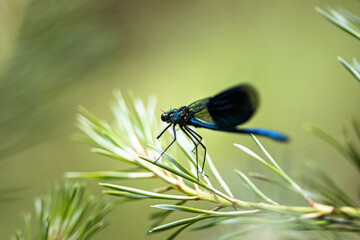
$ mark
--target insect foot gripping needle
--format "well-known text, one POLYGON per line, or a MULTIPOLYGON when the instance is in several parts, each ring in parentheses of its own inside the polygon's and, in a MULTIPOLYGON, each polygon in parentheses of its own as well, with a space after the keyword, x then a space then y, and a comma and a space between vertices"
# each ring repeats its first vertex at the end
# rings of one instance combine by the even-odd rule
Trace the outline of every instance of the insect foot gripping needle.
POLYGON ((241 84, 224 91, 212 97, 196 101, 187 106, 183 106, 166 112, 161 115, 161 120, 169 124, 157 137, 158 140, 164 132, 172 126, 174 138, 172 142, 168 145, 154 163, 156 163, 176 140, 176 133, 175 128, 177 124, 185 134, 195 145, 197 174, 199 173, 198 162, 198 146, 200 145, 204 150, 204 158, 201 170, 202 174, 204 169, 206 156, 206 146, 201 142, 202 137, 188 126, 200 127, 220 131, 236 133, 248 133, 265 136, 276 140, 284 142, 288 140, 288 136, 273 130, 261 128, 237 128, 235 127, 247 121, 255 112, 258 106, 258 99, 256 91, 253 87, 247 84, 241 84))

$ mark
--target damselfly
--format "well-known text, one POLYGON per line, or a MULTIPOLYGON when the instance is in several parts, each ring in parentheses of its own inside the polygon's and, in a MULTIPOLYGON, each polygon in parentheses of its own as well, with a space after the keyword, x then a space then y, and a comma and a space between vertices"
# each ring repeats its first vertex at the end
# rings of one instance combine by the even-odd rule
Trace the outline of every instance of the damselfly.
POLYGON ((202 142, 202 137, 191 128, 188 126, 200 127, 218 131, 238 133, 248 133, 265 136, 280 141, 288 141, 288 136, 273 130, 261 128, 237 128, 235 127, 247 121, 255 112, 258 106, 258 96, 255 89, 251 86, 247 84, 242 84, 224 91, 212 97, 199 100, 187 106, 185 106, 165 112, 161 116, 161 120, 170 124, 157 136, 157 140, 162 136, 164 132, 172 126, 174 139, 165 149, 154 163, 159 160, 162 156, 176 140, 176 133, 175 128, 177 124, 188 138, 192 141, 195 146, 197 172, 198 174, 198 146, 200 145, 204 150, 204 160, 202 166, 202 173, 204 169, 206 156, 206 148, 202 142))

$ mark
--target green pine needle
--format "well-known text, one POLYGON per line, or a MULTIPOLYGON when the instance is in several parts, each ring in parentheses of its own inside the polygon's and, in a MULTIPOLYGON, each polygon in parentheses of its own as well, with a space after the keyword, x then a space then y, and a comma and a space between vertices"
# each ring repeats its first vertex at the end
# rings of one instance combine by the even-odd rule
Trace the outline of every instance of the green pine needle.
POLYGON ((72 183, 65 181, 65 182, 54 184, 50 189, 50 193, 45 197, 36 199, 35 204, 37 214, 36 221, 40 223, 40 227, 35 229, 33 227, 31 214, 26 214, 23 216, 24 226, 23 232, 19 230, 15 232, 15 238, 23 240, 39 239, 43 240, 60 239, 89 239, 97 232, 104 228, 107 225, 103 222, 103 218, 111 211, 113 204, 108 201, 97 202, 93 196, 85 197, 85 184, 72 183))

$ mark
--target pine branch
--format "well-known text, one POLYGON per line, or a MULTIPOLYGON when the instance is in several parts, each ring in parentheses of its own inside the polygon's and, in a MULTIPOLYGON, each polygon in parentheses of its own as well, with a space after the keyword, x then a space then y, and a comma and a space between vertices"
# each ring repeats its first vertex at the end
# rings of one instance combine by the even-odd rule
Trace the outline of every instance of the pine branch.
POLYGON ((23 216, 24 228, 23 232, 19 230, 16 232, 14 238, 20 240, 24 240, 39 239, 43 240, 60 239, 81 240, 90 239, 95 233, 103 229, 106 225, 103 219, 107 213, 111 211, 112 207, 112 203, 105 201, 97 202, 93 196, 85 196, 85 185, 76 183, 63 182, 54 185, 50 190, 48 195, 45 197, 36 199, 35 206, 37 217, 36 222, 40 222, 40 226, 38 230, 33 230, 32 218, 30 214, 26 214, 23 216))
POLYGON ((93 173, 67 173, 67 177, 95 178, 108 179, 128 179, 147 178, 151 181, 159 180, 163 183, 163 187, 155 189, 143 189, 107 183, 99 183, 105 188, 104 193, 129 200, 146 199, 150 198, 174 200, 174 204, 159 204, 152 206, 165 211, 157 215, 159 219, 156 226, 151 229, 150 234, 179 227, 168 239, 173 239, 182 231, 199 222, 205 222, 204 228, 234 221, 241 226, 248 228, 257 225, 270 225, 282 223, 289 229, 295 231, 306 230, 336 232, 360 232, 360 209, 354 206, 338 206, 331 204, 323 204, 312 199, 313 193, 303 188, 285 172, 255 136, 252 136, 265 158, 242 145, 234 144, 239 148, 268 168, 282 181, 273 181, 294 192, 307 201, 305 206, 292 206, 273 201, 270 196, 265 195, 260 188, 243 173, 237 170, 237 172, 254 194, 261 197, 265 202, 249 202, 235 197, 209 156, 207 155, 208 166, 205 170, 206 174, 198 176, 192 144, 180 131, 177 135, 177 144, 185 154, 186 159, 179 160, 175 157, 165 152, 164 158, 153 164, 162 151, 161 145, 165 142, 156 141, 156 136, 160 131, 160 123, 155 117, 155 102, 153 98, 146 107, 141 100, 132 98, 128 107, 120 92, 115 92, 116 102, 112 106, 116 119, 116 124, 112 125, 96 117, 84 108, 80 108, 79 127, 86 134, 80 138, 95 147, 92 151, 122 161, 121 165, 132 166, 135 171, 100 171, 93 173), (163 224, 162 223, 170 213, 175 213, 181 211, 195 216, 163 224), (210 202, 214 204, 213 209, 203 209, 185 206, 194 201, 210 202), (221 185, 221 189, 214 186, 221 185))
MULTIPOLYGON (((360 38, 360 18, 357 16, 344 9, 336 10, 331 8, 326 11, 318 7, 314 8, 323 16, 328 20, 337 26, 341 29, 350 34, 359 40, 360 38)), ((353 62, 353 66, 346 61, 342 57, 338 56, 338 59, 347 70, 360 82, 360 64, 354 57, 353 62)))

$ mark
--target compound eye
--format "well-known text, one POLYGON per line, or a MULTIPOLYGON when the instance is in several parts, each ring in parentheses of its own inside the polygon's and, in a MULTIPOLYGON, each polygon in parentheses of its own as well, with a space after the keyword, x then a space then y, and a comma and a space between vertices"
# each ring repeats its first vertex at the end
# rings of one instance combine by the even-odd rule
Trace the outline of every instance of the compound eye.
POLYGON ((165 113, 164 112, 161 116, 161 120, 164 122, 166 122, 169 118, 169 116, 165 113))

